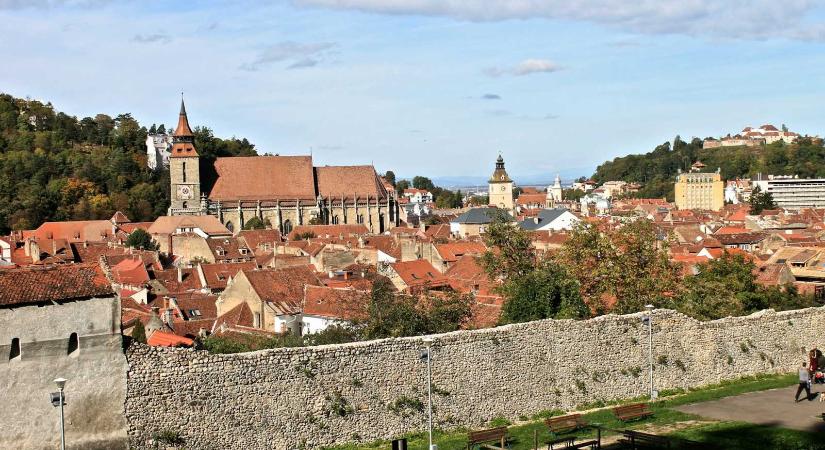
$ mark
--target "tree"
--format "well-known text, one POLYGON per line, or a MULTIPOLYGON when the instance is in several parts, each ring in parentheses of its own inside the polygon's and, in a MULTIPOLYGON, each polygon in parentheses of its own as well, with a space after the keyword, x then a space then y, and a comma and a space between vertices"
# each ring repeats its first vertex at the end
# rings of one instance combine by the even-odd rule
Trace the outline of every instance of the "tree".
POLYGON ((395 186, 397 192, 399 196, 403 194, 404 190, 410 188, 410 183, 408 180, 402 179, 397 182, 395 186))
POLYGON ((757 215, 761 213, 762 211, 776 209, 777 207, 770 192, 762 192, 760 187, 758 185, 753 188, 750 199, 750 214, 757 215))
POLYGON ((141 228, 137 228, 129 235, 126 241, 127 246, 141 250, 157 250, 159 247, 150 234, 141 228))
POLYGON ((492 217, 492 221, 488 227, 484 236, 484 241, 488 250, 482 255, 481 265, 491 279, 508 279, 521 277, 532 271, 535 263, 535 255, 530 235, 524 230, 518 227, 502 212, 492 217))
POLYGON ((621 313, 639 312, 647 304, 668 307, 679 290, 679 273, 676 267, 670 263, 667 253, 660 245, 654 227, 649 221, 641 220, 620 227, 601 230, 595 226, 583 223, 575 228, 557 256, 557 261, 565 266, 569 272, 580 284, 583 298, 593 311, 601 313, 611 310, 621 313))
POLYGON ((387 171, 385 172, 384 177, 391 185, 395 186, 396 184, 396 177, 393 171, 387 171))
POLYGON ((142 322, 138 321, 133 328, 131 336, 133 340, 140 343, 145 344, 147 343, 147 338, 145 332, 145 328, 142 322))
POLYGON ((535 269, 522 276, 506 280, 501 290, 506 300, 503 307, 500 322, 505 323, 514 323, 551 318, 566 319, 573 318, 577 319, 587 317, 589 312, 581 297, 579 283, 569 275, 563 267, 548 260, 544 260, 535 269))
POLYGON ((422 190, 426 190, 431 191, 435 189, 435 185, 429 178, 421 176, 415 176, 412 181, 412 184, 414 188, 422 190))
POLYGON ((244 223, 243 230, 259 230, 267 228, 266 222, 257 217, 253 217, 244 223))

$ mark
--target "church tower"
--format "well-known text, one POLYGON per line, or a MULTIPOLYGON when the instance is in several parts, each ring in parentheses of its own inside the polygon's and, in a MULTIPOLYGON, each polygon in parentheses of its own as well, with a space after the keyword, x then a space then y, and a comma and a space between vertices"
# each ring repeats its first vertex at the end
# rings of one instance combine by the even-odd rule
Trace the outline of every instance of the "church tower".
POLYGON ((557 174, 553 185, 549 187, 548 186, 546 200, 547 198, 547 208, 554 208, 559 203, 563 200, 563 188, 562 188, 560 176, 557 174))
POLYGON ((199 163, 199 156, 194 146, 194 135, 190 127, 183 99, 181 99, 181 106, 178 123, 173 136, 173 143, 169 161, 171 191, 169 215, 198 215, 202 214, 199 163))
POLYGON ((513 182, 508 175, 504 166, 504 161, 501 155, 499 155, 496 162, 496 167, 488 183, 489 205, 495 206, 501 209, 504 209, 511 213, 514 211, 513 190, 513 182))

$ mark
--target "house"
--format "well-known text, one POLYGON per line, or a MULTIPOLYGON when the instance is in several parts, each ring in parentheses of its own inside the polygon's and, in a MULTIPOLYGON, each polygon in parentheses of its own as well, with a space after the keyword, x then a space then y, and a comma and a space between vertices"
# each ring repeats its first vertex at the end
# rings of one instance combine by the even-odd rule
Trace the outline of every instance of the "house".
POLYGON ((158 243, 160 252, 170 255, 175 254, 172 237, 178 235, 192 233, 203 238, 214 238, 231 237, 232 233, 219 221, 214 216, 205 215, 201 216, 159 216, 146 231, 151 235, 154 241, 158 243))
POLYGON ((383 269, 384 275, 388 277, 393 284, 399 291, 410 292, 416 292, 426 289, 441 289, 449 287, 449 282, 431 263, 422 259, 410 261, 393 263, 383 269))
POLYGON ((434 256, 430 261, 439 271, 443 273, 447 272, 452 265, 465 255, 480 256, 485 253, 486 247, 483 243, 475 241, 456 241, 448 243, 433 244, 435 251, 430 253, 434 256))
POLYGON ((46 267, 0 269, 0 371, 3 381, 0 385, 0 396, 8 407, 0 409, 0 423, 6 432, 0 434, 0 448, 54 448, 60 432, 60 424, 54 408, 48 403, 49 393, 56 391, 53 379, 61 377, 69 380, 65 416, 70 419, 70 436, 84 436, 82 446, 88 448, 128 448, 127 425, 122 411, 127 395, 123 377, 129 367, 124 354, 120 326, 120 301, 99 264, 63 264, 46 267), (88 415, 90 407, 105 420, 72 420, 88 415))
POLYGON ((252 312, 253 322, 251 327, 272 332, 300 334, 301 330, 300 316, 304 297, 305 285, 319 286, 323 285, 310 265, 277 269, 241 270, 228 284, 216 302, 218 316, 222 315, 241 304, 246 304, 252 312))
POLYGON ((408 188, 403 191, 402 196, 407 199, 408 199, 409 203, 431 203, 434 201, 433 194, 426 190, 417 189, 413 188, 408 188))
POLYGON ((13 265, 12 258, 13 241, 10 239, 0 238, 0 267, 13 265))
POLYGON ((523 229, 529 231, 553 231, 572 230, 581 220, 568 210, 559 208, 552 209, 543 209, 539 211, 536 217, 527 218, 517 224, 523 229))
POLYGON ((211 293, 218 293, 223 291, 226 287, 230 279, 236 276, 241 270, 253 270, 258 268, 257 263, 252 261, 236 263, 224 263, 198 264, 196 267, 197 274, 200 281, 201 285, 206 287, 211 293))
POLYGON ((497 217, 501 217, 510 223, 515 219, 505 210, 493 207, 479 207, 477 208, 472 208, 463 213, 450 222, 450 230, 453 235, 464 238, 474 236, 479 236, 484 233, 489 225, 497 217))
POLYGON ((365 312, 366 301, 370 292, 355 289, 308 285, 305 289, 305 293, 301 315, 301 333, 304 335, 321 332, 330 326, 350 322, 357 318, 362 318, 365 312))

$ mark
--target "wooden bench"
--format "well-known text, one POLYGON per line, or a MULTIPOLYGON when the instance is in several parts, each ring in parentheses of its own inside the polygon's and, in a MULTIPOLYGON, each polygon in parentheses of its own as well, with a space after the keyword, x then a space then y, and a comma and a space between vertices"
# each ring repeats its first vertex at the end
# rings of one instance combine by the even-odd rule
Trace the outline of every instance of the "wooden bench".
POLYGON ((672 449, 672 441, 670 438, 631 430, 625 430, 620 441, 623 445, 628 446, 633 449, 641 448, 672 449))
MULTIPOLYGON (((544 421, 552 435, 555 435, 567 433, 588 427, 590 425, 582 418, 581 414, 571 414, 569 415, 549 418, 544 421)), ((562 437, 548 441, 547 440, 548 450, 552 450, 557 446, 567 449, 596 448, 599 441, 592 440, 579 443, 575 443, 576 436, 570 436, 568 437, 562 437)))
POLYGON ((647 403, 637 403, 628 405, 618 406, 613 408, 614 413, 619 420, 623 421, 627 421, 644 418, 653 415, 653 413, 649 408, 647 403))
POLYGON ((476 446, 497 450, 504 450, 506 445, 507 437, 507 426, 503 426, 490 429, 478 431, 470 431, 468 434, 468 440, 467 449, 469 450, 476 446), (493 444, 498 444, 501 446, 491 445, 493 444))
POLYGON ((556 434, 562 434, 588 427, 590 425, 582 418, 581 414, 572 414, 567 416, 554 417, 546 419, 545 422, 551 433, 556 434))

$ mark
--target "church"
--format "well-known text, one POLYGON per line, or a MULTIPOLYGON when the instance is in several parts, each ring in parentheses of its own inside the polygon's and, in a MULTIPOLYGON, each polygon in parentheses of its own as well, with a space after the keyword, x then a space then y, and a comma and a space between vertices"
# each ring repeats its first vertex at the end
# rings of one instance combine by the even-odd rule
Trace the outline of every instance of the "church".
POLYGON ((209 194, 201 191, 199 157, 182 99, 178 123, 174 133, 169 163, 171 192, 169 215, 212 215, 233 232, 241 229, 248 220, 256 217, 287 235, 295 226, 311 224, 363 224, 373 233, 382 233, 399 223, 397 195, 392 187, 386 184, 371 165, 351 166, 314 166, 312 156, 277 156, 229 157, 217 158, 214 164, 218 177, 209 194))

